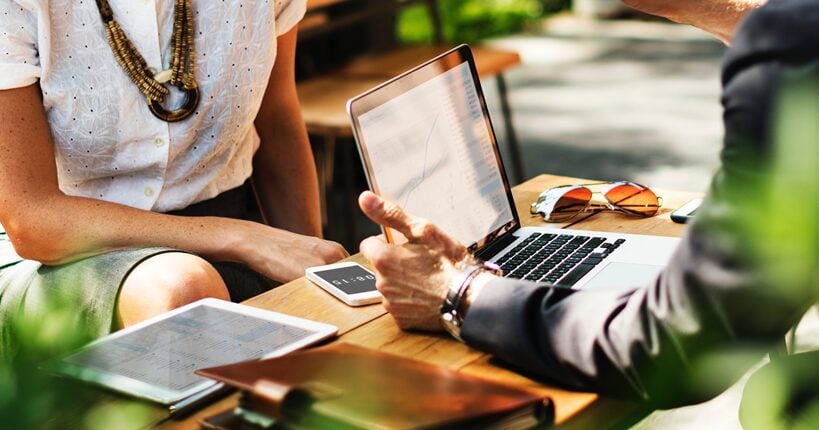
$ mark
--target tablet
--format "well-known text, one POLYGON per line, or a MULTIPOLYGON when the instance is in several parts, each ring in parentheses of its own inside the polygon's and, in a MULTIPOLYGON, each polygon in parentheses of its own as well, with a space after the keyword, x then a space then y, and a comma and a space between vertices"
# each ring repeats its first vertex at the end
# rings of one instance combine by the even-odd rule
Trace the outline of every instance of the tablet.
POLYGON ((203 299, 120 331, 91 343, 81 349, 48 363, 44 367, 48 370, 102 386, 118 392, 168 405, 172 412, 221 388, 221 384, 194 374, 196 369, 283 355, 335 335, 337 327, 248 306, 215 299, 203 299))

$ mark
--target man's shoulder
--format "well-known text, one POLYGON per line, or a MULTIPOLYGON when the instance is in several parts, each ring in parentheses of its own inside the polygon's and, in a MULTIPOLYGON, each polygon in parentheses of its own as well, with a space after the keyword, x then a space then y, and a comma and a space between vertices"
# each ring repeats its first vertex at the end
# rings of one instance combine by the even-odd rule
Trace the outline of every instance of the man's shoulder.
POLYGON ((786 65, 799 65, 819 60, 819 3, 815 0, 771 0, 765 5, 748 14, 740 25, 732 41, 732 45, 726 54, 723 73, 723 82, 730 80, 735 74, 753 64, 765 62, 774 62, 786 65))
POLYGON ((779 51, 789 49, 798 50, 804 53, 813 52, 819 52, 819 46, 816 42, 819 38, 819 3, 815 0, 771 0, 770 2, 748 14, 742 22, 732 43, 732 50, 754 50, 759 51, 774 49, 779 51))

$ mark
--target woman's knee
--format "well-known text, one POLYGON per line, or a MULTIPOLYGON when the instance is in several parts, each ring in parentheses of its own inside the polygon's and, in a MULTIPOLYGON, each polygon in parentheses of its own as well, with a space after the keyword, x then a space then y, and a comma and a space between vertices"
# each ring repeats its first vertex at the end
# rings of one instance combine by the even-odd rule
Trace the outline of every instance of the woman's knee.
POLYGON ((212 265, 198 256, 179 252, 160 254, 150 257, 135 267, 124 281, 120 293, 118 305, 119 324, 127 326, 200 299, 210 297, 229 300, 228 290, 220 275, 212 265))

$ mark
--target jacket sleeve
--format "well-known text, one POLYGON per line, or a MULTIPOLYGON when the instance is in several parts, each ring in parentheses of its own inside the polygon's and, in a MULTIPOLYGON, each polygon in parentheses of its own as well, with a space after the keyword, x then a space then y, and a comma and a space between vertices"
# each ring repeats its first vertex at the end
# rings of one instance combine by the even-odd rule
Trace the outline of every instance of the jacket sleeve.
MULTIPOLYGON (((724 78, 725 138, 721 169, 712 182, 709 195, 666 269, 654 283, 629 290, 575 290, 500 278, 486 285, 470 309, 461 331, 465 341, 538 378, 551 380, 568 387, 647 401, 660 408, 703 401, 724 390, 776 343, 816 300, 813 272, 793 274, 784 286, 775 275, 778 267, 788 267, 788 262, 770 257, 778 244, 760 240, 754 230, 763 204, 758 192, 770 178, 769 114, 784 63, 803 64, 819 57, 819 2, 795 0, 775 1, 747 16, 726 59, 724 78)), ((819 196, 799 196, 817 200, 819 196)))

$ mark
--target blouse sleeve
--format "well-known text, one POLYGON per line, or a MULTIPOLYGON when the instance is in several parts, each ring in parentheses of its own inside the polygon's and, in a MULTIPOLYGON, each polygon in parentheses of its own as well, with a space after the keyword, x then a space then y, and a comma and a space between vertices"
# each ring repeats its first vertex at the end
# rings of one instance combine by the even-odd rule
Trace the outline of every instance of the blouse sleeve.
POLYGON ((304 17, 306 10, 306 0, 275 0, 276 14, 276 35, 277 37, 288 32, 304 17))
POLYGON ((0 0, 0 90, 23 87, 36 83, 41 74, 37 43, 37 23, 35 14, 21 5, 15 0, 0 0))

